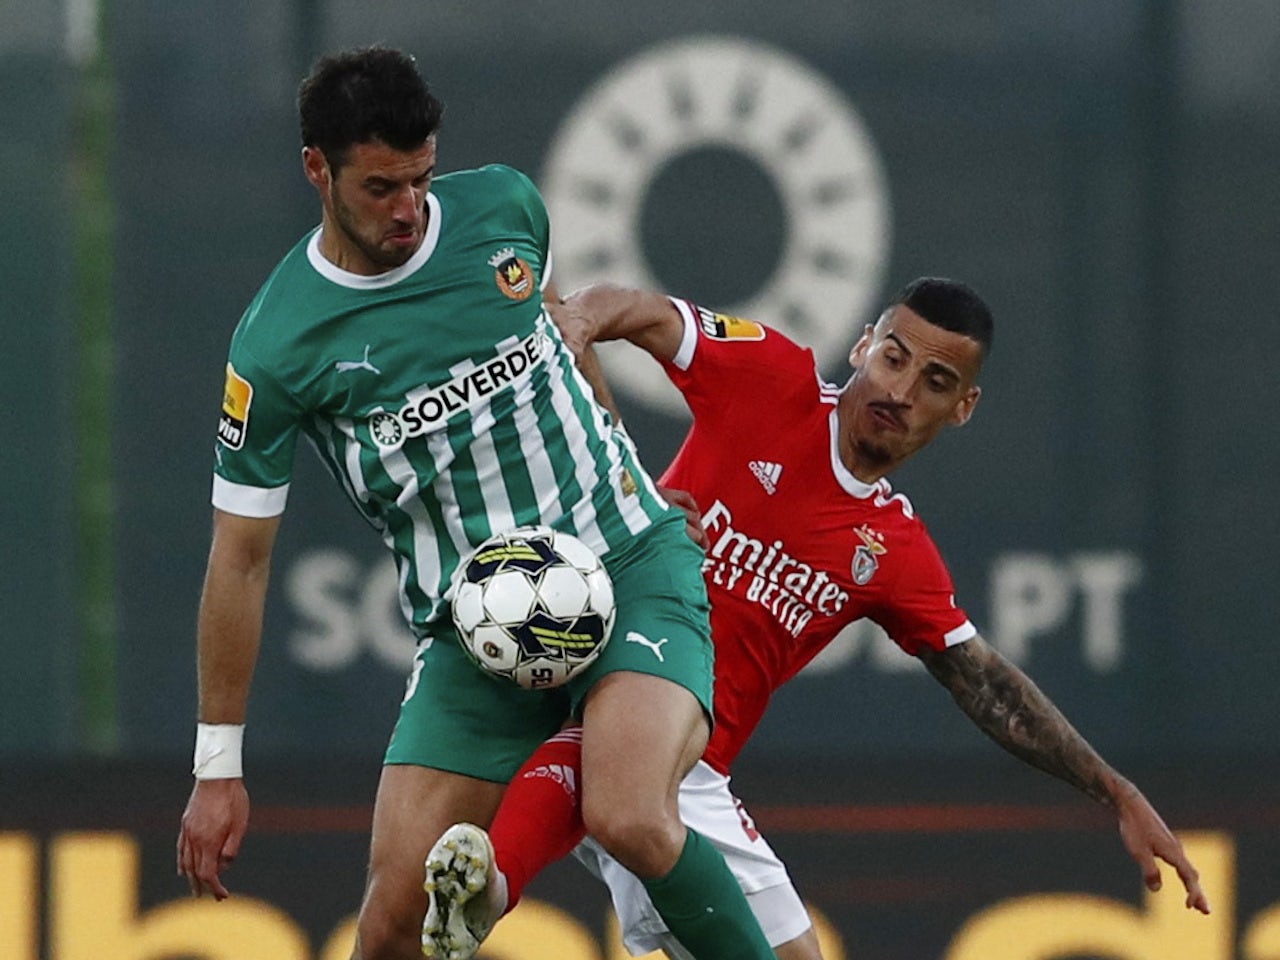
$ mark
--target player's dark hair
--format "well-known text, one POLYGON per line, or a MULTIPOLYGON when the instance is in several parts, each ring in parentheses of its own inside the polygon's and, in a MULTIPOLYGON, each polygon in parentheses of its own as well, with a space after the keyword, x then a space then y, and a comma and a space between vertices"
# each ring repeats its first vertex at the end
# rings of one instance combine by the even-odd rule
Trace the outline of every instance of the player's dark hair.
POLYGON ((970 337, 982 346, 984 355, 990 351, 993 342, 994 324, 993 315, 985 302, 972 288, 961 282, 943 278, 923 277, 912 281, 899 292, 889 306, 904 305, 931 324, 970 337))
POLYGON ((401 152, 419 149, 438 128, 445 105, 431 93, 417 69, 414 58, 397 50, 378 45, 324 56, 317 61, 310 74, 301 84, 297 94, 302 144, 321 150, 335 174, 347 160, 347 151, 355 144, 379 141, 401 152))

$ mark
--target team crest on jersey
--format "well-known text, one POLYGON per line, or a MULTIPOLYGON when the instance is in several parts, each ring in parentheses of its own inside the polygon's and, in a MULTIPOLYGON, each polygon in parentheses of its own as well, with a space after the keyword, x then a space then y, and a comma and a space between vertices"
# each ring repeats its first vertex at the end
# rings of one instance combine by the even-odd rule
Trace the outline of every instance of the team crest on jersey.
POLYGON ((728 315, 713 312, 699 306, 698 311, 699 322, 704 334, 713 339, 725 341, 758 341, 765 339, 765 329, 756 322, 728 315))
POLYGON ((235 450, 241 449, 244 444, 253 392, 253 387, 247 380, 239 376, 229 362, 226 367, 226 376, 223 400, 217 433, 219 440, 228 447, 235 450))
POLYGON ((855 583, 860 586, 867 585, 878 569, 878 558, 888 552, 883 542, 883 535, 872 530, 866 523, 854 530, 854 532, 862 542, 855 550, 852 566, 852 573, 855 583))
POLYGON ((489 264, 495 268, 495 280, 498 287, 505 296, 512 300, 523 301, 532 295, 536 285, 532 271, 526 261, 517 256, 513 247, 505 247, 488 259, 489 264))

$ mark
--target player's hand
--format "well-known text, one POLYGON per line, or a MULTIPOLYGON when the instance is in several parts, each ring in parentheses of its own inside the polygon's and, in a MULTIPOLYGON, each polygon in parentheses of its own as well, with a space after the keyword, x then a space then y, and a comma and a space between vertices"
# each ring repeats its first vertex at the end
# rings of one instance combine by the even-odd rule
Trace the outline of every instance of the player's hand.
POLYGON ((196 780, 182 819, 177 845, 177 872, 186 878, 195 897, 210 892, 219 901, 230 895, 219 876, 235 860, 247 830, 250 806, 247 790, 242 779, 196 780))
POLYGON ((584 351, 594 340, 595 329, 591 319, 583 309, 581 303, 570 296, 567 300, 556 302, 543 301, 566 344, 576 357, 581 357, 584 351))
POLYGON ((705 551, 709 549, 710 544, 708 536, 701 522, 701 515, 694 497, 687 491, 660 486, 656 487, 660 494, 671 504, 684 512, 686 519, 686 531, 690 538, 705 551))
POLYGON ((1186 907, 1195 909, 1206 915, 1210 913, 1208 898, 1201 887, 1198 872, 1187 857, 1180 841, 1169 829, 1159 815, 1137 788, 1127 783, 1127 789, 1117 799, 1117 810, 1122 841, 1131 856, 1141 868, 1147 888, 1153 892, 1161 890, 1162 880, 1156 857, 1174 867, 1186 891, 1186 907))

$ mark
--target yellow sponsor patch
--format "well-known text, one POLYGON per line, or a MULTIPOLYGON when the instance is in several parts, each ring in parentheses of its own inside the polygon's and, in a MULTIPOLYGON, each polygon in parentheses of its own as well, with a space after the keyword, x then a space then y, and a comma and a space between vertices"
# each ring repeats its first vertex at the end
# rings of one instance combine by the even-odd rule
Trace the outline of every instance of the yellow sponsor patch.
POLYGON ((232 364, 228 363, 226 367, 226 379, 221 413, 218 426, 218 438, 227 447, 238 450, 243 447, 246 433, 249 413, 253 395, 253 387, 248 381, 237 374, 232 364))
POLYGON ((699 321, 704 334, 711 338, 719 340, 738 340, 755 341, 764 340, 765 330, 760 324, 753 321, 714 312, 699 308, 699 321))

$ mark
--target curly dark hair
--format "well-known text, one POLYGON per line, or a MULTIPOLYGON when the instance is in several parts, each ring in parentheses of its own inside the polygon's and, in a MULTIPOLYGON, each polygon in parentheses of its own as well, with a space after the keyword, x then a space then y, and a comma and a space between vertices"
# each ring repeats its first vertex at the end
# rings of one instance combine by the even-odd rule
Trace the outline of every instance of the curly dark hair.
POLYGON ((298 104, 302 144, 321 150, 335 174, 346 161, 349 147, 377 140, 397 150, 416 150, 438 131, 445 105, 429 91, 412 56, 388 47, 374 46, 322 56, 299 87, 298 104))

